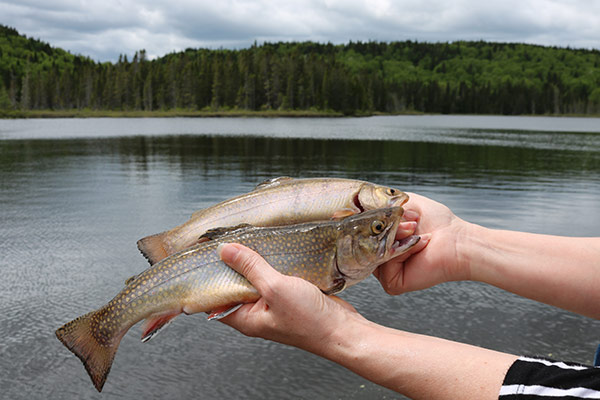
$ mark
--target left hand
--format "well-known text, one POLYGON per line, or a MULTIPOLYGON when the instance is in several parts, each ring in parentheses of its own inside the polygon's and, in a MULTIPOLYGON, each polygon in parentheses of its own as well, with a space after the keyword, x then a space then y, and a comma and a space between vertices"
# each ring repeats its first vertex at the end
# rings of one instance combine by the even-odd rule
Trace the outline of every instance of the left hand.
POLYGON ((236 271, 245 276, 257 290, 262 297, 256 302, 245 305, 221 321, 248 336, 258 337, 301 348, 317 354, 321 354, 332 335, 341 324, 345 324, 348 318, 365 320, 349 303, 335 296, 326 296, 314 285, 300 278, 283 275, 271 267, 258 253, 239 244, 221 244, 218 249, 221 259, 236 271))

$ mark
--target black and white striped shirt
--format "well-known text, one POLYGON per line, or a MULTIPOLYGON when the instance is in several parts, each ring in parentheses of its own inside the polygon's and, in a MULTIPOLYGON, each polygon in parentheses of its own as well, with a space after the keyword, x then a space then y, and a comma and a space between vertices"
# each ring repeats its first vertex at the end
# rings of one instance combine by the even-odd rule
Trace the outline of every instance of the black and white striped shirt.
POLYGON ((587 366, 573 363, 556 361, 548 359, 535 357, 520 357, 509 369, 502 385, 499 397, 500 400, 511 400, 515 399, 524 400, 536 400, 547 399, 558 400, 563 399, 567 400, 584 399, 600 399, 600 367, 587 366))

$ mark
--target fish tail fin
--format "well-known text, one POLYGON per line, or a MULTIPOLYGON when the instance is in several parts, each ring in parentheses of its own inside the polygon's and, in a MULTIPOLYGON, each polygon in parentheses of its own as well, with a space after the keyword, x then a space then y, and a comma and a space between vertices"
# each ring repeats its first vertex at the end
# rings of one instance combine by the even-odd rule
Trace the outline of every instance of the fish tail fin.
POLYGON ((91 312, 80 317, 62 326, 55 332, 58 339, 83 362, 84 366, 97 390, 101 392, 111 368, 113 360, 121 340, 126 331, 109 338, 98 337, 94 333, 93 323, 98 312, 91 312))
POLYGON ((149 262, 152 265, 167 257, 169 255, 165 248, 165 239, 167 235, 167 232, 164 232, 144 237, 137 242, 137 246, 140 251, 143 255, 149 262))

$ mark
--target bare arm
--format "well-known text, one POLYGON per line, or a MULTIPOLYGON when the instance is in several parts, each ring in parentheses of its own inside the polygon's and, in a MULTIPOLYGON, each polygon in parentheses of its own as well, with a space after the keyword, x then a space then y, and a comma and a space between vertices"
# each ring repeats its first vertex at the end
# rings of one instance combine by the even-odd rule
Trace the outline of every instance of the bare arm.
POLYGON ((600 238, 577 238, 543 235, 502 230, 493 230, 469 223, 457 217, 444 205, 412 193, 406 209, 421 215, 416 234, 431 234, 431 239, 425 249, 406 260, 392 260, 380 267, 375 274, 387 292, 393 294, 422 289, 443 282, 457 280, 472 280, 484 282, 523 296, 600 320, 600 238))
POLYGON ((482 348, 428 336, 420 335, 388 328, 367 322, 363 325, 350 323, 336 330, 334 336, 327 346, 318 354, 342 365, 356 373, 376 383, 415 399, 498 399, 500 387, 508 369, 517 357, 512 355, 493 351, 482 348))
POLYGON ((349 304, 334 296, 325 296, 316 287, 301 279, 284 276, 273 269, 257 254, 243 246, 231 244, 220 247, 222 259, 249 279, 262 296, 256 303, 246 305, 222 321, 247 335, 256 336, 301 348, 340 364, 369 380, 415 399, 497 399, 503 379, 515 356, 436 338, 390 329, 368 321, 355 311, 349 304))
POLYGON ((464 258, 471 273, 471 279, 487 283, 528 298, 552 305, 600 320, 600 238, 575 238, 486 229, 478 226, 472 226, 464 252, 464 258))

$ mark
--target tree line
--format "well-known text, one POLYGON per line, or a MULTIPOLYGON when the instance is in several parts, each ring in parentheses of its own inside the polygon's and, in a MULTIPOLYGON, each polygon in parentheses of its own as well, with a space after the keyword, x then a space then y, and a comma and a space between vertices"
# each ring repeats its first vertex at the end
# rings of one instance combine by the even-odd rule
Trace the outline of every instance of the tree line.
POLYGON ((116 62, 100 62, 53 47, 44 42, 21 35, 13 28, 0 25, 0 109, 31 110, 208 110, 309 110, 341 112, 345 114, 394 113, 413 111, 433 113, 522 114, 585 114, 600 113, 600 51, 552 47, 512 43, 475 42, 429 43, 411 41, 393 42, 351 42, 341 45, 304 42, 255 44, 245 49, 189 49, 150 60, 143 49, 130 58, 123 54, 116 62))

